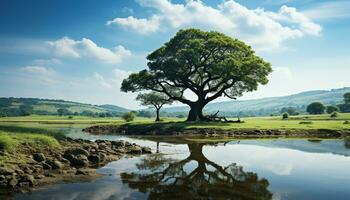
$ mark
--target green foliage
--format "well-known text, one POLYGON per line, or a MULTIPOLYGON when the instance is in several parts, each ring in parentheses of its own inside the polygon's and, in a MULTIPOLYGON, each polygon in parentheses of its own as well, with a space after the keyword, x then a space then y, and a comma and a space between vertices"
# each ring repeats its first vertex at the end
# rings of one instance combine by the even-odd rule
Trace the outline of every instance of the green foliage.
POLYGON ((122 116, 122 120, 123 118, 126 122, 130 122, 134 120, 136 115, 135 116, 135 112, 126 112, 128 113, 124 113, 122 116))
POLYGON ((318 102, 313 102, 315 103, 310 103, 312 104, 308 105, 306 111, 310 114, 323 114, 325 110, 325 106, 322 103, 318 102))
POLYGON ((350 92, 346 93, 345 93, 343 97, 344 97, 344 100, 345 104, 350 104, 350 92))
POLYGON ((136 99, 137 100, 141 102, 141 105, 146 106, 153 106, 157 108, 161 108, 164 104, 170 104, 174 101, 170 99, 165 95, 161 93, 154 92, 150 92, 150 93, 139 94, 136 99))
POLYGON ((288 119, 289 117, 289 113, 286 112, 282 114, 282 119, 288 119))
POLYGON ((9 151, 16 147, 18 143, 18 141, 16 141, 9 136, 8 134, 4 134, 3 132, 0 132, 0 150, 4 150, 9 151))
POLYGON ((345 120, 343 124, 350 124, 350 121, 347 120, 346 122, 345 120))
POLYGON ((233 98, 240 96, 245 92, 257 90, 258 84, 267 84, 268 81, 267 76, 272 70, 270 64, 266 62, 255 54, 251 47, 236 39, 231 38, 221 33, 213 31, 207 32, 196 29, 181 30, 167 43, 147 56, 149 68, 136 73, 131 74, 128 78, 123 80, 121 90, 125 92, 135 92, 145 90, 152 90, 156 92, 164 93, 169 98, 183 103, 188 105, 192 108, 196 108, 195 114, 195 118, 200 115, 204 106, 213 100, 223 95, 233 98), (189 100, 184 96, 185 90, 190 90, 199 97, 197 101, 193 101, 189 100))
POLYGON ((338 104, 337 107, 339 108, 340 112, 345 113, 350 113, 350 104, 349 103, 347 104, 338 104))
POLYGON ((336 106, 334 106, 330 105, 332 106, 328 106, 326 107, 326 111, 329 115, 330 114, 334 112, 339 112, 339 108, 336 106))
POLYGON ((331 113, 330 117, 334 118, 338 117, 338 112, 334 111, 335 112, 331 113))

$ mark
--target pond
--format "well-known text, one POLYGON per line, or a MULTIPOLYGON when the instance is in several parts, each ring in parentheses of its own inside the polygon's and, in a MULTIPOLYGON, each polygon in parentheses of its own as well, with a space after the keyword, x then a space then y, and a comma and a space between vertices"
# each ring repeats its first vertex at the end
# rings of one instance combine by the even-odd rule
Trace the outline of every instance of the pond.
POLYGON ((92 200, 123 199, 277 199, 349 199, 350 193, 350 145, 347 141, 339 139, 316 140, 300 139, 243 140, 235 140, 224 143, 211 144, 193 143, 187 144, 164 142, 157 142, 150 140, 121 136, 113 136, 105 135, 95 136, 83 133, 78 129, 70 129, 69 137, 95 140, 100 139, 116 140, 121 139, 151 147, 153 151, 158 153, 130 158, 124 158, 116 162, 112 162, 97 170, 104 176, 89 182, 67 183, 53 185, 41 188, 31 193, 17 194, 8 199, 31 200, 37 199, 73 200, 77 199, 92 200))

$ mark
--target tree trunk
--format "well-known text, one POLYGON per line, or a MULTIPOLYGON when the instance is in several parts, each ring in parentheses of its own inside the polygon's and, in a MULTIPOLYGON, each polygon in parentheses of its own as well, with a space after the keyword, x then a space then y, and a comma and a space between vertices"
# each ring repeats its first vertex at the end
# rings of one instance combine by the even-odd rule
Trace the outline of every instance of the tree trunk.
POLYGON ((156 108, 156 120, 154 121, 160 121, 159 113, 160 109, 158 108, 156 108))
POLYGON ((205 119, 203 115, 203 109, 205 105, 203 102, 204 101, 198 101, 190 105, 190 110, 188 116, 187 121, 201 121, 205 119))

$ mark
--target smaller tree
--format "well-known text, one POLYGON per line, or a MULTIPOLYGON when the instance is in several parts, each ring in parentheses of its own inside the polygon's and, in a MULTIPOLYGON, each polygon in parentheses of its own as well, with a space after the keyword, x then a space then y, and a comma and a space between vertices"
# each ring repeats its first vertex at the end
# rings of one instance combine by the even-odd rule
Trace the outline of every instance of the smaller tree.
POLYGON ((344 100, 345 104, 350 104, 350 92, 346 93, 344 95, 344 100))
POLYGON ((326 111, 329 115, 330 114, 334 112, 338 112, 339 110, 339 109, 337 106, 333 106, 331 105, 326 107, 326 111))
POLYGON ((289 118, 289 114, 290 113, 286 112, 282 114, 282 119, 288 119, 289 118))
POLYGON ((164 104, 170 104, 174 101, 171 99, 163 94, 155 92, 149 92, 151 93, 139 94, 136 99, 136 100, 140 101, 142 106, 153 106, 156 110, 156 120, 154 121, 160 121, 159 112, 160 114, 160 110, 164 104))
POLYGON ((322 103, 318 102, 315 102, 311 103, 311 104, 307 106, 307 110, 306 111, 310 114, 323 114, 325 110, 325 106, 322 103))
POLYGON ((121 117, 127 122, 133 121, 134 120, 136 115, 135 116, 135 112, 126 112, 128 113, 124 113, 121 117))

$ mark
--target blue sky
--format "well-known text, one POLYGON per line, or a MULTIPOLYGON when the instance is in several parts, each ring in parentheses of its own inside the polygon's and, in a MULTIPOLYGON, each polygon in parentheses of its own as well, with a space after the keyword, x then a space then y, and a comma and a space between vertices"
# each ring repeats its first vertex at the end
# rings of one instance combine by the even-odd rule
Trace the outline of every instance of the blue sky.
POLYGON ((62 99, 97 104, 114 104, 130 108, 139 108, 138 102, 134 100, 136 94, 124 93, 119 91, 121 81, 130 73, 146 68, 146 55, 167 41, 181 28, 195 27, 205 30, 216 30, 244 41, 253 47, 259 55, 272 64, 274 71, 270 76, 270 83, 266 86, 261 86, 258 91, 246 94, 240 99, 246 99, 286 95, 308 90, 337 88, 350 86, 350 47, 350 1, 345 0, 335 1, 325 1, 305 0, 215 1, 119 0, 78 0, 74 1, 66 0, 55 1, 37 0, 1 0, 0 8, 0 96, 31 97, 62 99))

